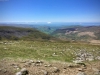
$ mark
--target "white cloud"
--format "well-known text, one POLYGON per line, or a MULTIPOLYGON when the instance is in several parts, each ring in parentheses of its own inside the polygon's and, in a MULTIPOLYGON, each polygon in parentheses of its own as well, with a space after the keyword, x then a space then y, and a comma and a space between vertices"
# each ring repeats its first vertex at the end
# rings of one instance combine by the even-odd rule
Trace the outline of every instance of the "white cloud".
POLYGON ((47 22, 49 24, 52 22, 47 22))

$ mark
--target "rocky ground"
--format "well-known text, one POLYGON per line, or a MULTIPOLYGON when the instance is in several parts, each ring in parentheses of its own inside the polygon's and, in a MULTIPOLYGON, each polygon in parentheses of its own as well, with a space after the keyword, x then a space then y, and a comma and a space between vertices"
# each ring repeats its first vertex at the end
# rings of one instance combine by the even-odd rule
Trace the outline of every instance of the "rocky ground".
POLYGON ((31 59, 23 60, 19 60, 7 59, 3 59, 1 60, 0 61, 0 75, 100 75, 100 61, 91 62, 87 62, 83 64, 84 63, 79 64, 81 63, 77 64, 73 63, 59 62, 56 61, 50 62, 45 61, 41 60, 29 60, 31 59), (25 74, 19 74, 23 71, 27 71, 23 73, 27 73, 25 74))

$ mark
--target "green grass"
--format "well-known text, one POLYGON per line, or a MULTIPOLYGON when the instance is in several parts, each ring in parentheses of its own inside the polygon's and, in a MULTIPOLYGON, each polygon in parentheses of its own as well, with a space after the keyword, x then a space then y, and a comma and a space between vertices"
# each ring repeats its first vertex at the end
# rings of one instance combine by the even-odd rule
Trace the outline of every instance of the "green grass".
POLYGON ((60 61, 64 61, 68 62, 72 61, 75 56, 75 55, 71 53, 78 52, 80 50, 84 50, 84 49, 89 52, 93 53, 95 55, 100 55, 98 52, 99 50, 100 52, 100 46, 98 45, 80 44, 82 43, 78 44, 80 43, 72 43, 56 42, 48 42, 32 41, 5 41, 7 42, 3 41, 0 41, 0 59, 6 58, 7 57, 17 59, 17 58, 28 59, 38 59, 50 61, 55 60, 60 61), (92 51, 95 50, 95 52, 92 51), (56 53, 55 54, 55 55, 52 54, 56 53))

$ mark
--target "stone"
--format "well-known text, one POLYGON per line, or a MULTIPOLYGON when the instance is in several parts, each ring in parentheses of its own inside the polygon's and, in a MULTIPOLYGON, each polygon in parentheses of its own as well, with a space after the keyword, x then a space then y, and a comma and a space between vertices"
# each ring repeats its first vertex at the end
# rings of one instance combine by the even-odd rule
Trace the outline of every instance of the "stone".
POLYGON ((36 64, 44 63, 43 62, 39 60, 35 62, 37 63, 36 64))
POLYGON ((16 70, 19 70, 21 68, 16 68, 16 70))
POLYGON ((51 72, 56 73, 60 71, 57 67, 53 67, 52 69, 53 71, 51 72))
POLYGON ((82 66, 86 67, 85 63, 81 62, 80 63, 76 63, 82 66))
POLYGON ((27 75, 28 74, 28 70, 26 68, 22 68, 20 72, 23 74, 21 75, 27 75))
POLYGON ((22 73, 20 72, 18 72, 14 75, 22 75, 22 73))
POLYGON ((73 68, 74 66, 71 64, 68 65, 69 68, 73 68))
POLYGON ((16 68, 20 68, 16 65, 12 67, 16 68))
POLYGON ((94 59, 94 58, 95 57, 91 56, 87 58, 86 59, 86 60, 91 61, 95 60, 94 59))
POLYGON ((76 60, 72 61, 76 64, 78 63, 82 63, 84 61, 82 60, 76 60))
POLYGON ((24 67, 30 67, 32 63, 30 62, 26 62, 24 65, 24 67))
POLYGON ((93 74, 96 75, 100 75, 100 71, 97 71, 93 74))
POLYGON ((84 72, 78 72, 77 75, 88 75, 84 72))
POLYGON ((35 62, 35 66, 40 66, 44 63, 43 62, 39 60, 35 62))
POLYGON ((34 61, 33 60, 29 60, 30 63, 34 63, 34 61))
POLYGON ((42 71, 44 75, 48 75, 48 72, 44 70, 42 70, 42 71))
POLYGON ((43 65, 46 67, 51 67, 53 65, 50 64, 48 65, 43 65))
POLYGON ((26 63, 26 61, 24 60, 19 63, 26 63))
POLYGON ((78 71, 83 71, 83 69, 81 68, 79 68, 78 71))
POLYGON ((15 75, 28 75, 29 72, 28 71, 26 68, 22 68, 21 71, 16 73, 15 75))
POLYGON ((100 60, 100 56, 98 56, 94 59, 99 60, 100 60))

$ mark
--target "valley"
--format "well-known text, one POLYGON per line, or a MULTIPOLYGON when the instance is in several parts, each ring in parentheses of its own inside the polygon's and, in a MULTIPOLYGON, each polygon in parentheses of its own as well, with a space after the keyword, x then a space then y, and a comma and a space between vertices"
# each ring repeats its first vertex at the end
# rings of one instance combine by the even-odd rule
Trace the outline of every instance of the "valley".
MULTIPOLYGON (((80 41, 64 40, 47 34, 37 30, 38 29, 32 28, 28 28, 8 26, 0 26, 0 75, 14 75, 14 74, 18 75, 18 73, 21 73, 24 68, 25 70, 30 75, 71 75, 75 74, 76 75, 79 73, 83 73, 89 75, 99 75, 100 73, 100 44, 96 42, 96 40, 90 42, 80 41)), ((61 29, 57 29, 52 35, 60 33, 62 36, 63 32, 65 35, 69 35, 73 33, 77 33, 79 37, 80 36, 89 35, 89 37, 96 38, 97 40, 97 35, 93 34, 95 33, 99 34, 99 27, 93 27, 89 27, 89 29, 83 28, 78 27, 80 28, 75 27, 77 28, 69 28, 61 29), (94 32, 93 33, 93 28, 94 28, 94 32)), ((99 38, 98 39, 99 41, 99 38)))

